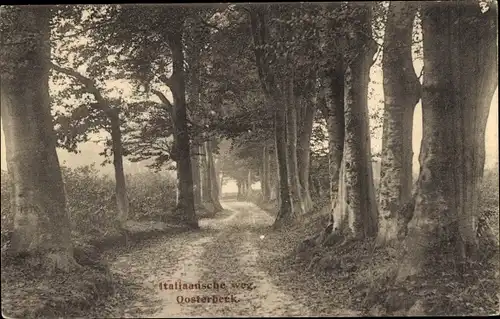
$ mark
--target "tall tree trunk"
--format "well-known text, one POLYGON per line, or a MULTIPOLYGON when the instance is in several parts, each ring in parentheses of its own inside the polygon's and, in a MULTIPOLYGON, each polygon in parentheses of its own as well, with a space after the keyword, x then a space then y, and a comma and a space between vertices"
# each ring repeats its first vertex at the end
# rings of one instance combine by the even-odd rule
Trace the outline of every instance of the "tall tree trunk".
POLYGON ((344 68, 341 62, 337 62, 335 67, 326 74, 322 79, 322 95, 319 102, 320 109, 327 122, 328 140, 328 150, 330 190, 330 198, 331 212, 334 217, 334 228, 341 224, 342 216, 346 214, 345 210, 336 207, 338 203, 338 199, 344 197, 339 197, 339 185, 341 185, 340 179, 344 177, 340 174, 344 148, 345 129, 344 110, 344 68))
POLYGON ((253 175, 252 174, 252 170, 250 169, 248 170, 247 179, 247 196, 246 194, 247 199, 251 199, 250 198, 252 194, 252 187, 251 187, 253 183, 253 178, 252 180, 253 175))
POLYGON ((422 145, 419 159, 421 167, 416 190, 413 217, 408 225, 408 234, 403 246, 406 255, 399 268, 397 279, 401 281, 411 276, 420 274, 423 268, 423 262, 430 259, 428 255, 436 244, 443 248, 439 250, 440 257, 446 248, 441 244, 446 242, 454 244, 449 248, 454 251, 459 265, 475 255, 478 245, 475 228, 479 196, 479 188, 483 174, 485 154, 485 135, 486 123, 492 97, 497 86, 497 6, 493 2, 488 12, 481 13, 479 4, 470 2, 444 4, 426 3, 422 14, 424 61, 424 77, 422 91, 423 129, 422 145))
POLYGON ((168 81, 173 97, 173 110, 172 115, 174 130, 174 150, 177 166, 177 171, 179 186, 179 200, 176 210, 182 222, 193 228, 198 228, 198 221, 195 213, 192 172, 190 156, 190 141, 187 124, 187 116, 185 90, 184 55, 182 41, 182 37, 184 17, 179 16, 172 22, 173 26, 168 32, 168 43, 171 50, 173 64, 171 77, 168 81))
POLYGON ((347 191, 345 179, 346 179, 345 168, 345 161, 342 157, 338 174, 339 174, 338 183, 336 191, 336 200, 333 212, 334 229, 336 233, 348 236, 351 236, 352 227, 351 226, 353 219, 353 213, 349 209, 347 198, 347 191))
POLYGON ((286 119, 286 107, 283 105, 279 105, 275 111, 275 143, 279 177, 279 198, 280 208, 274 224, 276 228, 289 223, 295 218, 288 180, 287 157, 286 119))
POLYGON ((269 159, 270 185, 269 192, 270 200, 279 202, 278 194, 279 194, 279 185, 277 169, 272 163, 276 161, 272 161, 273 157, 274 159, 275 157, 273 153, 269 154, 270 158, 269 159))
POLYGON ((210 178, 211 164, 209 160, 208 152, 209 150, 208 141, 204 141, 202 148, 203 158, 202 160, 203 166, 202 181, 203 185, 202 198, 204 203, 208 203, 213 204, 212 201, 212 184, 210 178))
POLYGON ((219 201, 220 202, 222 190, 222 183, 220 165, 220 161, 218 158, 214 158, 214 175, 213 179, 214 183, 214 188, 216 191, 215 196, 216 194, 216 197, 219 201))
POLYGON ((272 182, 271 186, 270 193, 271 200, 275 200, 278 204, 278 206, 280 202, 279 195, 279 177, 278 166, 276 149, 277 148, 273 147, 273 151, 270 155, 270 169, 272 182))
POLYGON ((369 73, 373 57, 376 51, 376 45, 369 35, 371 34, 371 7, 367 6, 357 9, 359 18, 356 32, 350 35, 353 49, 350 53, 351 59, 347 65, 345 76, 345 136, 343 160, 345 161, 345 170, 346 202, 348 211, 352 216, 350 226, 350 235, 356 238, 365 238, 375 236, 377 232, 377 221, 378 215, 372 173, 370 137, 368 118, 368 107, 367 103, 368 95, 369 73))
POLYGON ((274 72, 270 68, 269 56, 266 56, 263 46, 269 42, 269 37, 266 7, 257 6, 250 10, 250 17, 252 36, 255 47, 254 52, 260 81, 268 103, 275 106, 274 115, 275 143, 276 148, 279 176, 279 202, 280 208, 274 224, 275 228, 292 222, 295 218, 288 182, 287 155, 286 116, 286 98, 279 89, 277 85, 274 72))
POLYGON ((22 255, 27 255, 50 271, 58 270, 68 271, 78 266, 72 256, 71 231, 69 216, 67 211, 63 180, 56 151, 56 143, 50 108, 49 85, 50 53, 50 9, 46 7, 19 7, 17 8, 1 8, 3 18, 8 18, 3 26, 0 50, 2 65, 0 70, 2 119, 5 136, 10 173, 12 177, 14 224, 12 243, 13 252, 22 255))
POLYGON ((397 230, 398 210, 411 199, 412 179, 412 163, 413 157, 412 142, 413 113, 416 104, 420 98, 420 83, 413 69, 412 52, 412 41, 413 23, 417 8, 414 4, 407 2, 390 2, 384 38, 383 68, 384 80, 384 115, 379 196, 380 209, 379 224, 379 233, 377 239, 377 244, 382 245, 397 239, 398 229, 397 230))
POLYGON ((248 189, 247 182, 246 178, 245 178, 241 180, 242 190, 241 195, 241 199, 242 201, 246 201, 248 192, 248 189))
POLYGON ((202 202, 202 194, 201 175, 201 171, 199 155, 197 155, 201 153, 199 150, 199 146, 193 144, 192 149, 191 160, 192 164, 193 180, 194 202, 196 207, 197 207, 201 206, 202 202))
POLYGON ((217 180, 215 167, 215 163, 213 158, 212 141, 210 140, 206 142, 206 148, 208 168, 208 174, 211 192, 210 193, 212 203, 216 212, 219 212, 223 210, 223 208, 219 200, 219 189, 217 184, 217 180))
POLYGON ((120 227, 123 227, 129 216, 129 202, 127 194, 123 160, 123 151, 121 125, 119 115, 119 109, 111 106, 108 100, 104 98, 93 80, 84 76, 75 70, 67 69, 52 63, 50 68, 74 78, 84 85, 88 93, 92 93, 97 102, 93 105, 101 110, 103 115, 109 119, 110 123, 110 132, 112 143, 113 162, 114 166, 115 180, 115 192, 118 214, 117 220, 120 227))
POLYGON ((297 154, 298 172, 303 204, 306 212, 310 211, 313 207, 313 204, 310 192, 309 178, 310 158, 310 142, 316 109, 315 104, 309 99, 304 99, 305 105, 304 116, 301 117, 301 127, 297 147, 297 154))
POLYGON ((115 185, 116 199, 118 211, 118 220, 121 226, 123 227, 129 216, 129 204, 126 187, 126 183, 124 171, 123 158, 123 151, 121 133, 121 128, 118 109, 108 109, 108 116, 111 123, 111 128, 112 146, 114 170, 115 174, 115 185))
POLYGON ((305 214, 305 207, 303 201, 298 169, 297 146, 297 132, 298 128, 297 121, 297 111, 296 102, 294 94, 294 78, 293 74, 288 81, 287 96, 287 111, 286 122, 287 130, 288 170, 291 195, 293 203, 293 207, 296 211, 297 214, 305 214))

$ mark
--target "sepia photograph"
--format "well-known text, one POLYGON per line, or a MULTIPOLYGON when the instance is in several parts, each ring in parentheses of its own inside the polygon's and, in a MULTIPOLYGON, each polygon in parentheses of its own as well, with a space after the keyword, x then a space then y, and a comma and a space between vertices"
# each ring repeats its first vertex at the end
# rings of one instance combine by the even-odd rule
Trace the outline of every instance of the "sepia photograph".
POLYGON ((3 318, 196 318, 257 317, 495 316, 500 314, 498 99, 498 3, 492 0, 457 1, 384 1, 104 4, 0 5, 1 205, 1 310, 3 318))

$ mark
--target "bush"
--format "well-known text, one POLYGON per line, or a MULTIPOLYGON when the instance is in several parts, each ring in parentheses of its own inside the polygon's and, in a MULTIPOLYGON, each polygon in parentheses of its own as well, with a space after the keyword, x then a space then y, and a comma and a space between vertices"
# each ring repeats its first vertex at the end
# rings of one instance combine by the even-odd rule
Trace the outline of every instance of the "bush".
POLYGON ((98 176, 98 170, 92 165, 72 169, 64 167, 62 169, 66 193, 67 207, 70 218, 73 235, 76 239, 103 237, 111 233, 117 232, 115 225, 117 213, 116 206, 113 199, 114 191, 114 181, 107 176, 98 176))
MULTIPOLYGON (((115 198, 115 183, 113 178, 100 175, 94 165, 72 168, 62 167, 62 171, 65 185, 68 212, 70 217, 73 239, 79 242, 87 242, 91 239, 103 238, 118 233, 116 220, 117 212, 115 198)), ((136 221, 158 219, 174 208, 176 195, 175 182, 171 176, 162 175, 151 172, 127 176, 128 190, 130 205, 130 213, 129 218, 136 221)), ((1 208, 2 224, 1 228, 2 240, 2 251, 8 244, 9 235, 13 228, 13 213, 11 209, 9 179, 7 172, 1 170, 1 208)))
POLYGON ((128 176, 128 189, 130 208, 130 219, 139 221, 142 220, 159 220, 161 216, 165 216, 166 212, 174 209, 176 204, 176 186, 175 181, 171 176, 150 172, 145 172, 128 176))

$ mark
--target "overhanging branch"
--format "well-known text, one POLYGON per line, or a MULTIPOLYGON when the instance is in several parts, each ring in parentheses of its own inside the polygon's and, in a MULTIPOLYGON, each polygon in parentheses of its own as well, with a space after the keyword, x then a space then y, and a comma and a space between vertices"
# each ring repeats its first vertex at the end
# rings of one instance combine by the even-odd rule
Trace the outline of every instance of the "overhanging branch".
POLYGON ((89 78, 84 76, 78 72, 74 70, 67 68, 62 67, 53 63, 50 64, 52 69, 56 71, 67 75, 75 79, 84 85, 86 89, 89 93, 93 94, 97 102, 97 106, 104 112, 109 116, 112 116, 113 110, 109 105, 108 101, 103 97, 100 91, 96 86, 94 81, 89 78))
POLYGON ((160 100, 166 107, 165 109, 169 112, 171 113, 173 110, 173 105, 163 93, 157 90, 153 89, 150 91, 157 96, 160 100))

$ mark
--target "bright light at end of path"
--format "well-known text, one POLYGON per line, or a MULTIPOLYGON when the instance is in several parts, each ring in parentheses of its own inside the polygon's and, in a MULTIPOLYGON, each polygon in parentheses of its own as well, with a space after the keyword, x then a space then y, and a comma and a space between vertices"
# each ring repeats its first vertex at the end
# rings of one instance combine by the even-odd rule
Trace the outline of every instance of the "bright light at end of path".
POLYGON ((260 235, 260 238, 261 240, 265 238, 265 236, 264 235, 260 235))

